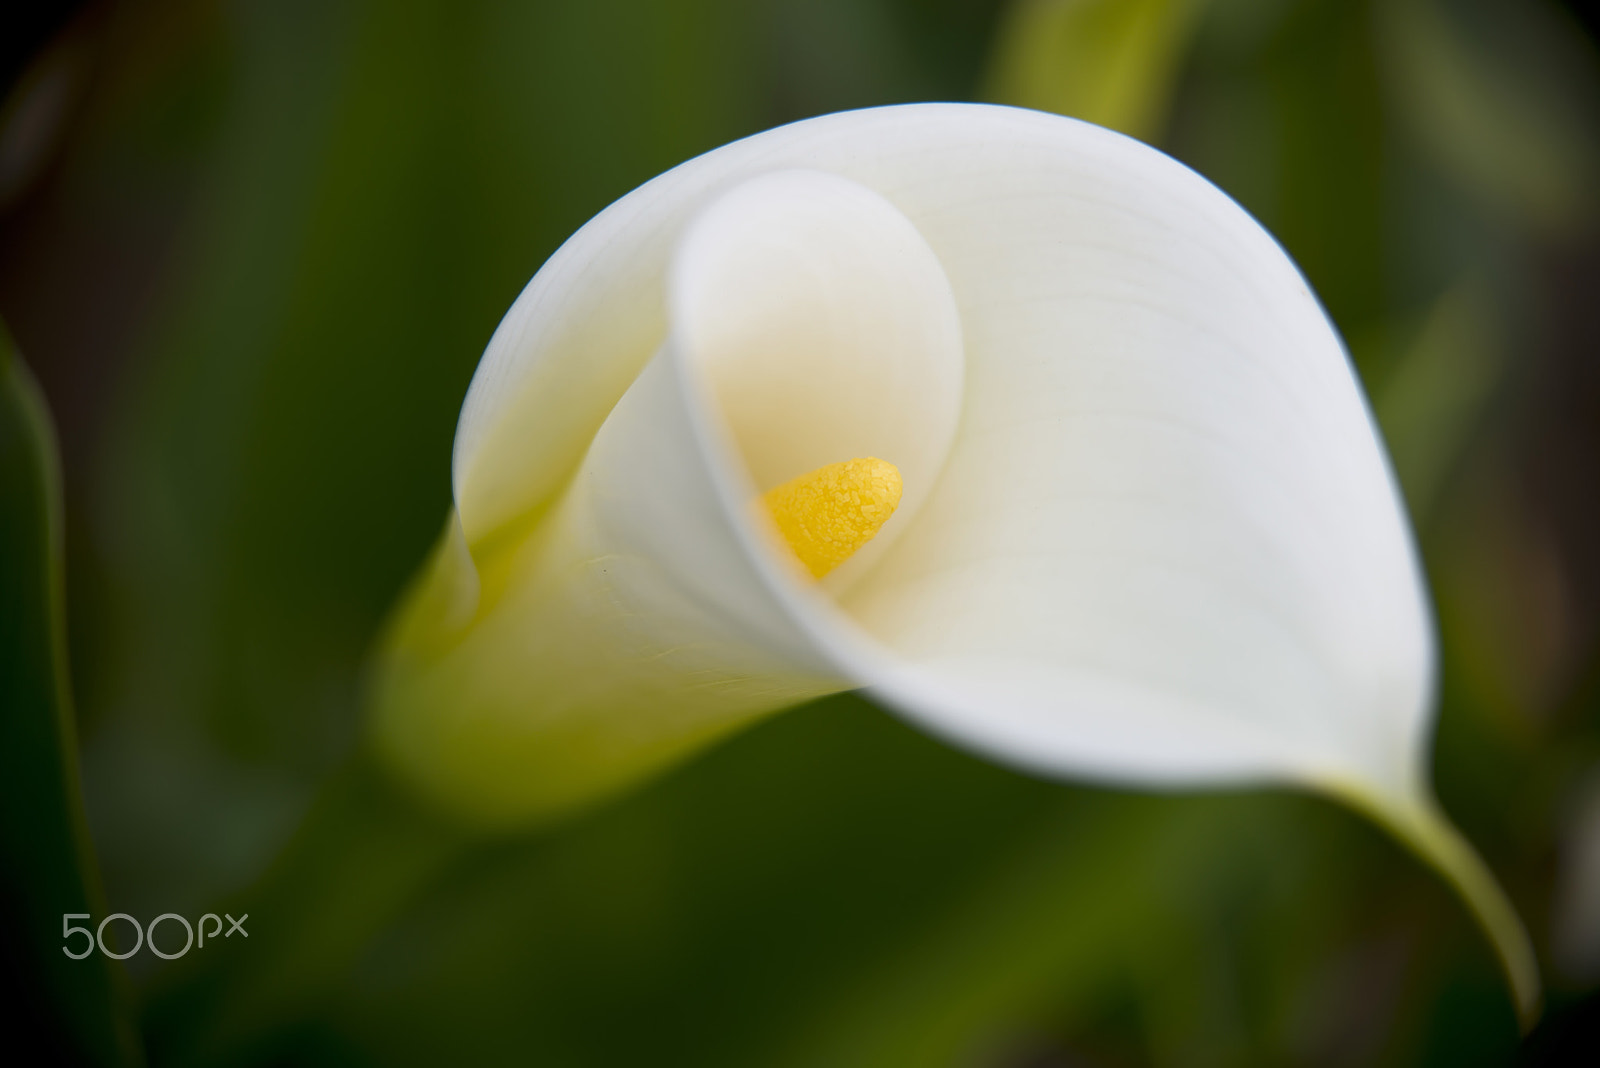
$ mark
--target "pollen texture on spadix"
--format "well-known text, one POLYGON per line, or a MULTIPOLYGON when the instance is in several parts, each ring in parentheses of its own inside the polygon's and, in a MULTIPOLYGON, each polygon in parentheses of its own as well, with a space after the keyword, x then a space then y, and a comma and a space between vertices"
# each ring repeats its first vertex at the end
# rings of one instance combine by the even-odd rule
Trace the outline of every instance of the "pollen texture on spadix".
POLYGON ((763 498, 783 538, 815 579, 824 577, 874 537, 897 508, 903 490, 899 470, 890 462, 868 457, 826 465, 771 489, 763 498))

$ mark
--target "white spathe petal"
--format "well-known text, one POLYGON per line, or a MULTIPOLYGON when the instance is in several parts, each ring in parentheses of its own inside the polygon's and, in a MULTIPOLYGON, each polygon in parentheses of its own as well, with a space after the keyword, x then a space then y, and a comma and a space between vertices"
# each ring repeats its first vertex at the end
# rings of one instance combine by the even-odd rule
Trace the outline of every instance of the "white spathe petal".
POLYGON ((526 538, 490 554, 474 616, 463 625, 448 613, 462 582, 458 553, 447 539, 386 646, 373 700, 375 738, 388 763, 447 807, 486 827, 543 822, 632 784, 759 715, 851 686, 793 619, 758 569, 772 562, 750 549, 718 490, 672 363, 660 358, 648 365, 606 420, 562 496, 526 538))
MULTIPOLYGON (((1131 139, 1055 116, 982 106, 925 105, 828 116, 763 134, 689 162, 620 201, 577 234, 532 281, 492 341, 463 413, 456 454, 457 507, 470 548, 546 504, 569 477, 599 425, 666 335, 667 260, 692 215, 743 181, 798 167, 851 180, 894 206, 932 251, 955 299, 966 349, 959 433, 931 497, 903 524, 899 542, 842 598, 841 607, 886 649, 882 668, 840 664, 847 675, 939 730, 1036 768, 1162 783, 1282 776, 1360 782, 1364 790, 1403 799, 1421 791, 1433 654, 1419 574, 1396 492, 1360 391, 1336 336, 1285 254, 1237 205, 1184 167, 1131 139)), ((764 366, 745 343, 755 322, 775 327, 768 341, 784 346, 786 313, 767 284, 756 316, 733 311, 762 284, 738 278, 767 239, 706 221, 703 244, 735 250, 718 270, 688 241, 673 325, 690 366, 716 379, 730 368, 764 366), (730 294, 722 327, 710 313, 722 287, 730 294)), ((791 425, 769 450, 751 431, 771 412, 756 384, 737 385, 721 406, 763 480, 815 444, 791 425)), ((745 189, 719 210, 729 220, 773 197, 745 189)), ((818 347, 815 382, 830 383, 843 364, 818 347)), ((783 212, 765 224, 777 236, 783 212)))
POLYGON ((897 511, 872 541, 824 581, 837 594, 870 569, 914 519, 945 463, 961 410, 963 377, 960 325, 953 296, 938 260, 909 221, 882 197, 851 181, 815 171, 782 171, 751 180, 729 192, 698 216, 682 238, 672 263, 669 300, 674 341, 706 383, 747 473, 758 493, 830 463, 861 457, 880 457, 898 466, 904 489, 897 511))
POLYGON ((1424 770, 1435 653, 1418 564, 1376 429, 1338 338, 1283 250, 1235 204, 1192 172, 1143 144, 1069 119, 984 105, 920 105, 828 116, 765 133, 692 160, 622 199, 573 236, 529 284, 493 337, 463 409, 453 466, 458 519, 392 629, 374 701, 377 738, 396 766, 456 807, 501 824, 545 818, 626 786, 765 711, 848 686, 865 686, 908 717, 971 747, 1036 771, 1156 785, 1300 780, 1374 813, 1461 887, 1500 950, 1527 1020, 1537 1002, 1537 974, 1519 923, 1487 871, 1430 801, 1424 770), (906 469, 908 508, 850 574, 822 587, 803 581, 754 501, 767 482, 866 452, 906 469))
POLYGON ((393 763, 448 805, 490 825, 546 819, 628 784, 758 715, 855 685, 816 634, 827 627, 801 622, 791 601, 822 600, 815 590, 784 592, 786 548, 752 511, 757 489, 833 461, 871 453, 898 459, 907 482, 899 519, 911 519, 937 477, 955 431, 961 397, 961 335, 952 295, 934 254, 897 209, 859 185, 817 172, 790 171, 757 178, 716 201, 686 230, 675 258, 674 303, 682 309, 670 348, 647 365, 608 414, 558 499, 530 523, 463 558, 464 537, 455 523, 388 649, 375 703, 378 741, 393 763))
POLYGON ((1153 152, 1121 142, 1090 170, 1081 156, 1106 136, 1062 136, 1057 144, 1003 153, 981 188, 907 208, 943 263, 963 317, 967 378, 963 425, 938 489, 890 557, 843 600, 846 610, 901 656, 938 673, 940 689, 966 698, 927 701, 926 687, 882 692, 912 715, 1023 763, 1098 776, 1172 782, 1255 775, 1356 778, 1393 797, 1418 790, 1432 667, 1431 635, 1409 532, 1370 417, 1339 341, 1284 253, 1240 209, 1194 175, 1153 152))
MULTIPOLYGON (((1060 117, 981 106, 924 105, 824 117, 751 138, 685 164, 620 201, 577 234, 532 281, 492 341, 463 412, 456 457, 458 509, 469 546, 542 504, 565 482, 601 422, 665 335, 666 263, 690 216, 743 180, 795 166, 848 178, 893 203, 932 249, 954 294, 966 343, 965 413, 939 487, 871 577, 850 591, 843 607, 900 658, 890 676, 921 666, 925 685, 877 685, 889 701, 949 733, 1028 764, 1093 775, 1187 782, 1245 775, 1353 778, 1388 796, 1417 791, 1430 695, 1431 637, 1409 537, 1372 423, 1337 338, 1284 253, 1241 209, 1189 170, 1135 141, 1060 117)), ((705 287, 678 298, 682 318, 716 302, 705 287)))
MULTIPOLYGON (((1074 774, 1165 783, 1284 777, 1359 781, 1366 790, 1401 799, 1418 793, 1430 695, 1432 643, 1410 537, 1371 421, 1341 346, 1292 263, 1237 206, 1187 169, 1135 142, 1069 120, 1001 109, 926 105, 830 117, 762 135, 684 165, 603 214, 569 254, 604 282, 603 266, 654 256, 659 233, 737 177, 795 165, 826 169, 871 187, 901 210, 932 248, 954 292, 966 341, 965 414, 941 482, 894 549, 840 604, 891 654, 844 667, 914 718, 1020 764, 1074 774)), ((782 311, 740 320, 737 271, 690 283, 671 316, 678 334, 722 305, 749 360, 751 321, 772 326, 767 346, 783 346, 782 311)), ((531 348, 519 366, 547 374, 560 353, 531 348)), ((754 417, 722 398, 736 438, 754 417)), ((700 337, 679 337, 693 367, 705 364, 700 337)), ((463 446, 457 471, 494 468, 463 446)))

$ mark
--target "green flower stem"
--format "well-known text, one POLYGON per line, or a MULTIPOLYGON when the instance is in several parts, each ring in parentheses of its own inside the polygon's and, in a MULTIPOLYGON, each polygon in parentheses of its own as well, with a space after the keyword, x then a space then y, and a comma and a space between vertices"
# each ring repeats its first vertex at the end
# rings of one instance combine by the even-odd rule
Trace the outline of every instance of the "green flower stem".
POLYGON ((1369 815, 1442 875, 1463 899, 1491 943, 1510 987, 1520 1024, 1525 1034, 1533 1028, 1542 1011, 1542 992, 1538 965, 1527 930, 1499 883, 1477 852, 1430 796, 1397 803, 1346 785, 1332 789, 1340 799, 1369 815))

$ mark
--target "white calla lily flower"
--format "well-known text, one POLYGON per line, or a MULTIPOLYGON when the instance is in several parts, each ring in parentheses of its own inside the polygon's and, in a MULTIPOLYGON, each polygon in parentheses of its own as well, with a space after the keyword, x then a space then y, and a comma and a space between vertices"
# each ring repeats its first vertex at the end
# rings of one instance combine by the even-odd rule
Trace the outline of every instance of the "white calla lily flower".
POLYGON ((1338 335, 1281 247, 1233 201, 1179 163, 1129 138, 1066 118, 991 106, 919 105, 831 115, 760 134, 688 162, 615 203, 571 238, 527 286, 491 340, 463 408, 454 457, 455 516, 433 562, 396 618, 377 679, 375 732, 389 763, 436 798, 484 823, 512 826, 550 818, 618 790, 770 711, 853 687, 951 741, 1034 773, 1158 787, 1287 782, 1334 794, 1377 816, 1454 879, 1497 943, 1526 1013, 1539 987, 1522 928, 1485 868, 1439 813, 1426 779, 1436 650, 1417 558, 1388 462, 1338 335), (865 456, 894 464, 903 485, 898 509, 862 549, 818 582, 801 567, 761 501, 768 490, 815 469, 865 456))

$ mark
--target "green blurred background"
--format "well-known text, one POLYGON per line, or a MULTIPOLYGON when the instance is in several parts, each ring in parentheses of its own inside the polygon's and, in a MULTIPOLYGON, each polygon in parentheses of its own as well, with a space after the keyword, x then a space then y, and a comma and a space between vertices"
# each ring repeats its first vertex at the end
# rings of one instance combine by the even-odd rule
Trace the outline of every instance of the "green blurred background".
POLYGON ((1593 9, 1524 0, 593 0, 587 2, 153 0, 31 5, 3 16, 0 130, 0 312, 57 425, 65 524, 53 508, 49 444, 19 362, 2 351, 0 591, 5 998, 0 1039, 31 1063, 974 1066, 1468 1065, 1600 1063, 1600 870, 1600 740, 1600 81, 1593 9), (1434 764, 1440 797, 1504 882, 1534 936, 1550 993, 1544 1025, 1523 1043, 1489 950, 1447 887, 1372 826, 1327 802, 1282 791, 1153 797, 1032 780, 943 747, 856 698, 834 698, 772 719, 626 799, 541 835, 476 842, 396 794, 357 757, 364 653, 447 512, 453 423, 479 353, 519 289, 565 237, 606 204, 671 165, 753 131, 831 110, 928 99, 1001 101, 1091 118, 1164 147, 1238 199, 1287 246, 1348 341, 1388 438, 1423 545, 1443 637, 1443 690, 1434 764), (248 933, 166 963, 143 950, 120 965, 57 958, 63 911, 250 915, 248 933))

